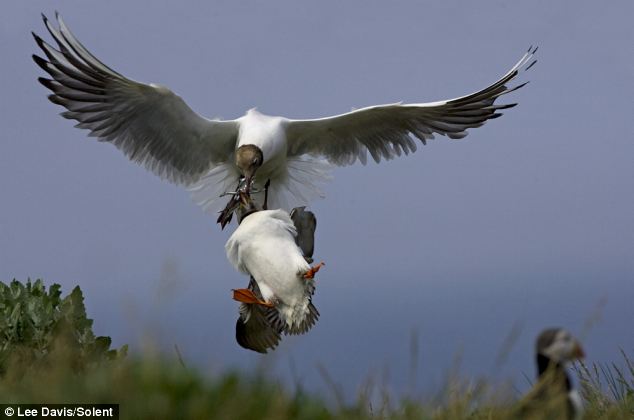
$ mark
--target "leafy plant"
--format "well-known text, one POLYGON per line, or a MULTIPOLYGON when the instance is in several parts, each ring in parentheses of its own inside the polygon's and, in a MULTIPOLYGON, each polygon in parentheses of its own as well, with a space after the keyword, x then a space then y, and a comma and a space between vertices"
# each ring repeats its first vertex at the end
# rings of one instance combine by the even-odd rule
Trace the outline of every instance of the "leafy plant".
POLYGON ((86 316, 83 294, 79 286, 75 287, 69 295, 62 297, 60 284, 54 284, 47 290, 42 281, 38 280, 33 283, 29 280, 24 284, 14 279, 9 285, 0 282, 0 375, 6 375, 10 367, 20 372, 62 358, 69 360, 74 371, 84 370, 88 365, 117 358, 125 354, 127 350, 125 346, 119 350, 112 350, 110 337, 101 336, 96 337, 92 330, 93 321, 86 316))

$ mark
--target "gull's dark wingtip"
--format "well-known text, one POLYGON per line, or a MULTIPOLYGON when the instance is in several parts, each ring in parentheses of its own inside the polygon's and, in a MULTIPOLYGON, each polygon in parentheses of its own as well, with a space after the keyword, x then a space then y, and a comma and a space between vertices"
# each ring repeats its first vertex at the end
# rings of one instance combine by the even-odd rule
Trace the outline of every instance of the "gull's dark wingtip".
POLYGON ((31 56, 35 63, 44 70, 47 70, 48 63, 46 60, 39 56, 35 54, 34 54, 31 56))
POLYGON ((523 83, 513 87, 504 91, 504 94, 507 94, 515 91, 522 88, 523 87, 529 83, 529 81, 527 81, 523 83))
POLYGON ((495 109, 496 111, 499 110, 509 109, 514 107, 518 104, 516 103, 509 103, 511 104, 495 105, 495 109))
POLYGON ((65 106, 65 102, 59 97, 55 94, 51 94, 47 96, 47 99, 51 102, 57 105, 65 106))
POLYGON ((525 70, 526 71, 528 70, 537 63, 538 60, 536 59, 526 67, 525 70))
POLYGON ((44 51, 46 51, 44 44, 45 44, 44 40, 38 35, 35 32, 31 31, 31 33, 35 41, 40 48, 44 51))
POLYGON ((41 84, 52 91, 55 92, 55 89, 53 80, 42 77, 40 77, 37 79, 40 84, 41 84))
MULTIPOLYGON (((58 22, 59 26, 60 24, 60 29, 66 26, 62 17, 61 14, 59 14, 56 10, 56 18, 58 22)), ((68 28, 64 28, 67 30, 68 30, 68 28)))

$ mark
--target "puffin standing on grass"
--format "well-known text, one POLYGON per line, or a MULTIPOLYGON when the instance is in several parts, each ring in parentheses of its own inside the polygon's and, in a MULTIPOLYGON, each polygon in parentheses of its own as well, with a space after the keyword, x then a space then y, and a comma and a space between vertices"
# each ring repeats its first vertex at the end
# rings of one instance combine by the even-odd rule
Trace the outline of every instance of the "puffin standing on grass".
POLYGON ((541 332, 536 341, 537 382, 520 403, 520 417, 528 419, 547 419, 545 418, 574 420, 581 419, 583 410, 581 398, 578 392, 574 389, 566 368, 569 363, 586 356, 578 340, 573 337, 568 331, 562 328, 550 328, 541 332))

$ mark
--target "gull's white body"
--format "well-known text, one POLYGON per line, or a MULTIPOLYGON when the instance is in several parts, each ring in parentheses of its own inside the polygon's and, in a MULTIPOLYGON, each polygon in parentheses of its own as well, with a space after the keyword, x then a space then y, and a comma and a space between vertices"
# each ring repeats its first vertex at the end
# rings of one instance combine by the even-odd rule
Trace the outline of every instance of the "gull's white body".
POLYGON ((253 213, 244 219, 228 240, 225 246, 228 259, 237 270, 249 275, 256 281, 264 300, 275 304, 281 319, 285 322, 288 329, 292 331, 299 329, 309 313, 310 298, 313 290, 312 280, 308 280, 302 277, 310 268, 295 240, 296 229, 288 213, 282 210, 266 210, 253 213))
POLYGON ((285 127, 285 119, 281 117, 273 117, 262 114, 255 109, 251 109, 242 117, 238 119, 239 125, 240 126, 238 136, 237 147, 244 145, 251 144, 258 146, 266 157, 263 167, 265 168, 278 165, 284 161, 286 156, 287 147, 285 127))
MULTIPOLYGON (((283 117, 269 116, 261 113, 252 108, 242 117, 235 120, 239 127, 237 137, 236 148, 245 145, 254 145, 260 148, 264 157, 263 164, 257 171, 254 181, 255 190, 262 190, 265 183, 270 179, 269 197, 268 202, 269 208, 281 208, 286 209, 307 204, 314 199, 324 196, 319 186, 329 180, 332 167, 325 159, 306 155, 300 156, 288 156, 288 148, 286 130, 289 121, 283 117)), ((222 193, 235 189, 241 173, 231 160, 213 168, 196 182, 188 187, 194 200, 206 210, 213 213, 223 204, 219 198, 222 193)), ((258 205, 262 205, 262 195, 252 196, 258 205)))
POLYGON ((133 81, 118 73, 101 62, 78 41, 58 15, 59 28, 55 28, 44 16, 45 26, 57 44, 57 49, 34 34, 35 39, 47 58, 34 56, 35 62, 50 75, 51 79, 39 78, 40 82, 54 93, 48 99, 68 109, 61 114, 66 118, 78 121, 77 127, 90 130, 90 135, 114 144, 132 160, 141 164, 160 176, 189 188, 195 200, 207 210, 214 211, 223 205, 220 195, 237 187, 240 173, 235 161, 236 148, 250 144, 260 147, 264 161, 255 174, 256 189, 270 179, 269 208, 287 208, 304 205, 317 196, 323 196, 317 185, 329 178, 330 165, 349 165, 358 160, 365 164, 369 153, 376 162, 416 151, 416 138, 423 143, 437 135, 458 139, 465 137, 468 129, 479 127, 489 120, 503 115, 499 111, 515 105, 495 104, 497 98, 522 86, 511 87, 507 86, 520 72, 532 67, 535 50, 531 48, 511 70, 491 85, 472 94, 449 100, 426 103, 377 105, 326 118, 299 120, 267 116, 252 109, 244 116, 234 120, 215 120, 202 117, 189 108, 181 98, 165 87, 133 81))

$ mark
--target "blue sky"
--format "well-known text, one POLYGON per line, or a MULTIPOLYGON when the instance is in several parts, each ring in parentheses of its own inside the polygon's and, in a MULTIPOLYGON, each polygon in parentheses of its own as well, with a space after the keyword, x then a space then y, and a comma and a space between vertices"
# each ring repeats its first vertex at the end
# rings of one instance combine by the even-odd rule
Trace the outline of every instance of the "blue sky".
POLYGON ((631 326, 634 319, 634 129, 631 122, 634 109, 633 2, 475 2, 235 2, 11 1, 5 1, 0 25, 2 64, 0 115, 0 280, 38 278, 61 283, 66 291, 80 283, 97 332, 136 347, 148 337, 169 351, 177 343, 185 358, 214 371, 232 367, 270 366, 273 374, 288 377, 292 363, 305 384, 319 389, 318 362, 352 394, 369 373, 390 369, 390 381, 398 391, 407 383, 410 335, 416 330, 420 343, 417 381, 420 389, 435 389, 457 356, 461 354, 463 374, 511 378, 522 388, 521 371, 533 375, 532 342, 542 328, 560 324, 581 335, 590 361, 610 362, 619 359, 619 348, 634 350, 631 326), (202 213, 182 188, 169 184, 133 164, 111 145, 99 143, 56 114, 62 110, 45 99, 47 92, 35 79, 43 75, 29 57, 38 51, 29 31, 45 35, 39 12, 51 15, 57 9, 80 40, 105 63, 132 79, 166 85, 183 97, 194 110, 208 117, 236 118, 255 105, 263 113, 298 118, 320 117, 378 103, 435 101, 469 93, 487 85, 513 65, 530 45, 539 45, 538 64, 522 77, 531 83, 504 99, 520 104, 458 142, 439 137, 413 155, 393 161, 337 169, 323 199, 312 204, 318 219, 316 257, 328 264, 319 274, 315 301, 323 317, 306 336, 288 338, 272 356, 259 356, 239 349, 232 336, 237 310, 229 289, 246 285, 247 280, 231 268, 223 252, 230 230, 220 233, 212 216, 202 213), (494 373, 496 354, 515 324, 523 329, 502 370, 494 373))

